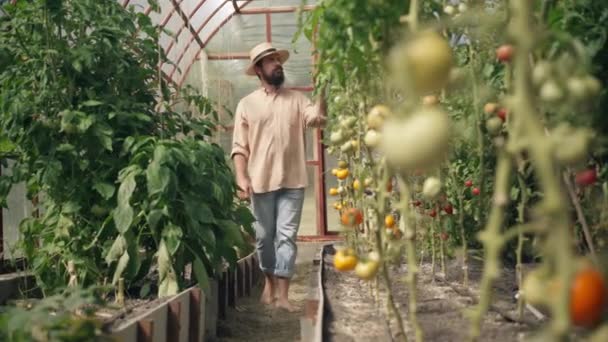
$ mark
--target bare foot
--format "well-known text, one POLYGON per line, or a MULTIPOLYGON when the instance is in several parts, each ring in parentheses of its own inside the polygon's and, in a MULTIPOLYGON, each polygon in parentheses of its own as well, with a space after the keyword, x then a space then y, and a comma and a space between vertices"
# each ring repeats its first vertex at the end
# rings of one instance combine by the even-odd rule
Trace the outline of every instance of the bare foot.
POLYGON ((274 295, 269 292, 265 291, 264 291, 261 296, 260 301, 262 304, 269 305, 274 303, 275 299, 274 295))
POLYGON ((289 312, 294 312, 298 311, 298 308, 294 307, 289 301, 280 299, 277 299, 275 306, 280 309, 283 309, 289 312))

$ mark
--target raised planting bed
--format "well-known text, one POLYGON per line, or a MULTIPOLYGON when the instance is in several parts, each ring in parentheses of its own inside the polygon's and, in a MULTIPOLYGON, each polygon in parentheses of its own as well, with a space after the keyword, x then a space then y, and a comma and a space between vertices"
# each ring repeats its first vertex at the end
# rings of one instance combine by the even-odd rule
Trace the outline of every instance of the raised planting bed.
MULTIPOLYGON (((385 288, 380 281, 363 281, 351 272, 338 272, 333 265, 333 256, 335 252, 333 245, 327 245, 323 250, 322 285, 325 301, 323 341, 389 341, 395 338, 398 331, 395 318, 387 315, 387 301, 385 288)), ((455 259, 446 263, 447 276, 443 278, 438 269, 433 280, 431 264, 423 263, 420 268, 418 283, 418 305, 417 316, 426 341, 466 341, 468 332, 469 322, 465 312, 477 302, 477 292, 482 264, 472 260, 469 265, 470 283, 468 287, 462 286, 462 266, 455 259)), ((517 322, 517 305, 514 295, 516 291, 515 277, 513 269, 504 268, 494 290, 494 297, 490 311, 485 317, 480 341, 515 341, 531 336, 541 323, 529 310, 525 310, 522 322, 517 322)), ((406 326, 405 328, 408 340, 415 340, 414 332, 408 321, 408 291, 403 278, 407 272, 405 264, 389 266, 394 296, 406 326)))
MULTIPOLYGON (((250 295, 252 289, 261 277, 255 252, 237 261, 237 268, 224 270, 218 280, 210 280, 210 293, 205 293, 197 286, 190 287, 174 296, 150 300, 142 299, 126 299, 124 307, 111 304, 96 311, 95 315, 101 323, 105 332, 117 341, 130 342, 134 341, 143 342, 186 342, 205 341, 216 337, 218 318, 225 318, 227 306, 236 307, 239 298, 250 295)), ((0 304, 5 304, 9 299, 16 303, 35 302, 35 299, 18 299, 31 290, 35 284, 33 278, 25 272, 0 275, 0 304)), ((38 296, 29 296, 33 298, 38 296)))

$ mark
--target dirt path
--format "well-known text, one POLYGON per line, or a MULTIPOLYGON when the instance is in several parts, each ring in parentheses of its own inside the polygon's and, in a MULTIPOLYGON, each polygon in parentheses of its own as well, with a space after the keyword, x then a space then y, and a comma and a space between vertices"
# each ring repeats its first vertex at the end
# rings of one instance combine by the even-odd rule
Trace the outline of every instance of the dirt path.
MULTIPOLYGON (((324 285, 327 297, 325 322, 327 325, 326 336, 330 342, 389 341, 397 332, 394 318, 386 315, 386 294, 384 290, 380 291, 379 301, 376 301, 370 282, 361 281, 351 273, 339 273, 331 267, 333 257, 328 255, 325 261, 327 269, 324 285)), ((452 260, 448 264, 448 282, 432 281, 430 266, 426 264, 421 267, 419 276, 417 316, 427 341, 465 341, 468 333, 469 320, 465 313, 472 305, 477 294, 470 296, 466 293, 476 293, 481 272, 481 264, 472 261, 469 266, 472 286, 464 288, 458 284, 462 278, 460 264, 452 260)), ((505 269, 495 287, 493 304, 496 308, 485 315, 480 341, 517 341, 530 332, 530 327, 505 320, 498 312, 503 312, 513 317, 517 316, 515 312, 516 304, 512 299, 514 273, 510 270, 505 269)), ((405 321, 409 341, 414 340, 413 331, 407 321, 408 290, 399 278, 406 274, 405 265, 392 269, 394 295, 405 321)), ((534 318, 526 311, 525 319, 534 322, 534 318)))
POLYGON ((259 299, 261 291, 260 287, 253 289, 251 297, 239 299, 236 309, 228 308, 227 321, 218 321, 218 338, 214 341, 223 342, 249 341, 272 342, 300 341, 300 318, 303 314, 304 303, 309 290, 309 282, 313 268, 312 261, 306 260, 297 265, 295 274, 290 287, 290 298, 299 310, 293 313, 260 304, 259 299))

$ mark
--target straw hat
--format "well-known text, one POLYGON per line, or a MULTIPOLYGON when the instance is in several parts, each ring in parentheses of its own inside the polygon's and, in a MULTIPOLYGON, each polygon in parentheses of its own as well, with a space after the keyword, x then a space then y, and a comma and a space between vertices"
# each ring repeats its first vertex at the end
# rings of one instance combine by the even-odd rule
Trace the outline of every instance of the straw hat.
POLYGON ((250 52, 250 63, 247 67, 245 73, 248 75, 254 76, 256 75, 254 67, 256 63, 265 57, 274 54, 278 54, 280 60, 282 65, 289 57, 289 52, 286 50, 279 50, 273 47, 271 43, 265 42, 254 47, 250 52))

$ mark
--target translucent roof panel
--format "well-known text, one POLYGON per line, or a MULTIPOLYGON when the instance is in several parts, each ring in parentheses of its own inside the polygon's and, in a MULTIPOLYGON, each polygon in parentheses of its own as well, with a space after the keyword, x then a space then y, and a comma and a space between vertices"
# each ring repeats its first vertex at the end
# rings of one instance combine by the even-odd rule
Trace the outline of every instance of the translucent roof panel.
MULTIPOLYGON (((303 0, 254 0, 246 6, 249 8, 258 8, 267 7, 288 6, 299 6, 303 4, 303 0)), ((313 5, 317 2, 314 0, 309 0, 305 2, 308 5, 313 5)))
MULTIPOLYGON (((122 4, 135 10, 149 15, 153 23, 162 25, 170 34, 162 33, 159 42, 171 62, 163 65, 162 70, 179 85, 185 80, 187 72, 197 60, 203 44, 207 53, 243 53, 259 42, 266 40, 266 16, 258 14, 235 15, 235 5, 239 8, 252 9, 299 6, 303 4, 313 5, 317 2, 313 0, 241 0, 237 1, 225 0, 158 0, 160 11, 152 12, 147 0, 117 0, 122 4)), ((303 39, 292 47, 291 40, 296 30, 297 14, 292 13, 272 13, 272 40, 276 46, 289 49, 292 55, 285 67, 288 80, 295 85, 307 85, 311 84, 310 73, 311 63, 310 44, 303 39)))
POLYGON ((216 53, 245 52, 265 37, 265 16, 261 15, 235 15, 231 20, 226 23, 208 43, 205 50, 209 52, 216 53))

